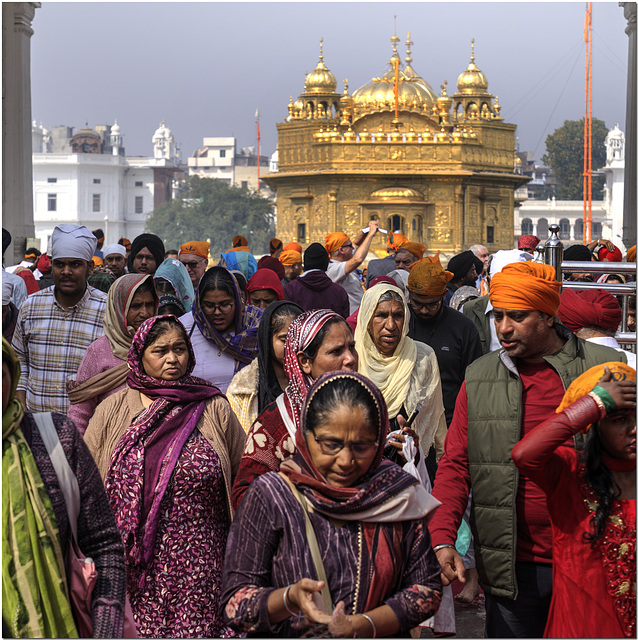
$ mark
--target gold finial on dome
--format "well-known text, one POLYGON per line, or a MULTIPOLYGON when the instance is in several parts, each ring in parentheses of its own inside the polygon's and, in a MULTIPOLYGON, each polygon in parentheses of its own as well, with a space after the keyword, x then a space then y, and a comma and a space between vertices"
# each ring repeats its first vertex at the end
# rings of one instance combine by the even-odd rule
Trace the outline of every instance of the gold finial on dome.
POLYGON ((323 38, 320 38, 320 49, 319 62, 312 72, 306 74, 305 85, 305 92, 318 93, 334 93, 337 86, 337 82, 335 77, 326 66, 324 62, 323 49, 323 38))
POLYGON ((458 92, 468 95, 486 93, 488 88, 488 82, 485 76, 475 63, 474 38, 471 39, 471 57, 470 62, 466 70, 459 75, 457 85, 458 92))
POLYGON ((471 63, 474 63, 475 59, 474 52, 474 45, 475 41, 473 37, 471 40, 471 63))
POLYGON ((404 44, 406 45, 406 52, 405 61, 407 65, 410 65, 413 60, 411 56, 411 48, 412 44, 414 44, 410 37, 410 32, 407 33, 407 38, 404 44))

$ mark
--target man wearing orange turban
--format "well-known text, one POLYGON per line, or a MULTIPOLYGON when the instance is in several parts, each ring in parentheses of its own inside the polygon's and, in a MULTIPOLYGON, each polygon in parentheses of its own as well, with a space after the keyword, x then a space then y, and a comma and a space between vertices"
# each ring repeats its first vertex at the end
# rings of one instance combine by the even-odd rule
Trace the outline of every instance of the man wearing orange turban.
POLYGON ((299 243, 295 242, 291 242, 283 246, 283 251, 291 250, 296 251, 302 255, 303 251, 302 247, 299 243))
POLYGON ((248 243, 247 239, 243 236, 239 235, 236 235, 231 238, 232 244, 232 248, 228 252, 244 251, 249 252, 248 243))
POLYGON ((295 250, 290 250, 290 249, 282 252, 279 257, 280 263, 284 266, 286 283, 297 278, 302 273, 302 257, 301 253, 295 250))
POLYGON ((389 233, 388 236, 386 250, 388 255, 384 258, 371 260, 368 264, 366 279, 366 288, 369 288, 370 284, 374 278, 383 275, 387 275, 396 269, 395 258, 397 250, 404 244, 408 242, 408 239, 400 233, 389 233))
POLYGON ((406 242, 395 252, 395 269, 399 270, 401 269, 409 271, 416 262, 422 258, 426 247, 417 243, 406 242))
POLYGON ((529 478, 518 474, 511 458, 512 449, 520 439, 553 415, 562 400, 565 388, 583 372, 595 365, 626 358, 614 349, 580 340, 554 319, 560 300, 560 287, 552 267, 531 261, 507 265, 492 277, 490 288, 496 331, 503 348, 485 355, 468 367, 446 438, 445 452, 439 464, 433 494, 442 503, 429 524, 432 542, 445 580, 464 579, 465 569, 454 545, 469 495, 472 490, 472 530, 480 582, 486 595, 486 637, 541 637, 546 626, 552 592, 552 533, 545 495, 529 478))
POLYGON ((193 287, 196 290, 208 266, 209 253, 210 243, 202 241, 190 241, 181 245, 178 258, 186 268, 192 281, 193 287))
POLYGON ((330 279, 344 288, 348 294, 350 306, 350 314, 354 313, 360 305, 363 294, 362 282, 356 271, 366 258, 373 239, 379 228, 377 221, 371 220, 368 225, 369 231, 365 233, 361 230, 352 242, 344 232, 336 232, 329 234, 326 238, 324 246, 330 257, 330 263, 326 272, 330 279))

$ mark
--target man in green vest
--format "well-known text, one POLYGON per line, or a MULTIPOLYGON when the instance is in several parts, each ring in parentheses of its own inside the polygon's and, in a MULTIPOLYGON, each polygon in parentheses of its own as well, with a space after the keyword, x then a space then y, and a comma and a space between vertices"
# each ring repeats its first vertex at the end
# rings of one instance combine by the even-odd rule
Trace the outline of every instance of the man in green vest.
POLYGON ((519 474, 511 459, 511 449, 523 436, 554 414, 568 385, 591 366, 614 360, 626 361, 624 355, 610 348, 582 341, 554 320, 560 301, 560 287, 552 267, 537 263, 524 262, 506 265, 492 280, 490 291, 496 330, 502 348, 481 357, 468 367, 445 443, 445 452, 439 464, 433 495, 442 502, 429 525, 433 545, 441 566, 444 585, 456 579, 465 582, 465 569, 454 545, 471 488, 473 503, 470 517, 480 583, 486 594, 486 637, 542 637, 552 594, 552 533, 545 497, 539 487, 519 474))

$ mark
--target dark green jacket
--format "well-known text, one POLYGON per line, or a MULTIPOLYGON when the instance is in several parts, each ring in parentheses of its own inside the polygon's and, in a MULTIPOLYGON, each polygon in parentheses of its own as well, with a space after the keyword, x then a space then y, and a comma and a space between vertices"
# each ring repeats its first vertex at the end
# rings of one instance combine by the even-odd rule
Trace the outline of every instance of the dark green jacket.
MULTIPOLYGON (((468 403, 468 458, 473 501, 471 519, 477 568, 483 589, 492 595, 513 598, 517 597, 517 585, 514 571, 517 539, 516 501, 519 473, 511 458, 511 449, 519 441, 522 426, 521 405, 522 384, 514 363, 502 349, 479 358, 467 368, 465 378, 468 403)), ((626 357, 616 350, 579 339, 572 334, 559 352, 544 359, 560 374, 565 390, 573 380, 592 366, 610 361, 626 361, 626 357)), ((566 336, 565 328, 559 325, 557 331, 561 337, 566 336)))
POLYGON ((469 301, 464 304, 462 310, 463 314, 469 317, 475 325, 478 331, 480 339, 483 355, 489 353, 491 338, 489 319, 485 312, 489 300, 489 296, 483 296, 469 301))

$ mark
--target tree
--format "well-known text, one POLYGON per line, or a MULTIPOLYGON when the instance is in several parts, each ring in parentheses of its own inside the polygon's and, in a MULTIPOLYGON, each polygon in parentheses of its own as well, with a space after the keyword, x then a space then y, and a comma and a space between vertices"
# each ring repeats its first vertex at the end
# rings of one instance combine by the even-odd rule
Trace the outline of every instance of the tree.
MULTIPOLYGON (((557 181, 556 190, 556 198, 562 200, 583 200, 584 136, 584 118, 578 121, 566 120, 563 125, 547 136, 545 145, 546 151, 541 160, 552 169, 557 181)), ((604 141, 608 131, 605 122, 596 118, 592 118, 592 170, 600 169, 604 166, 606 159, 606 153, 604 141)), ((592 183, 592 200, 603 200, 602 192, 605 181, 604 176, 593 176, 592 183)))
POLYGON ((268 252, 268 241, 275 233, 275 227, 272 203, 255 192, 242 188, 229 186, 222 180, 194 176, 187 178, 185 186, 179 197, 154 210, 147 221, 146 227, 147 231, 157 234, 163 241, 167 248, 178 248, 189 240, 211 240, 210 256, 215 258, 232 248, 231 238, 235 235, 242 235, 247 238, 251 252, 257 254, 268 252))

